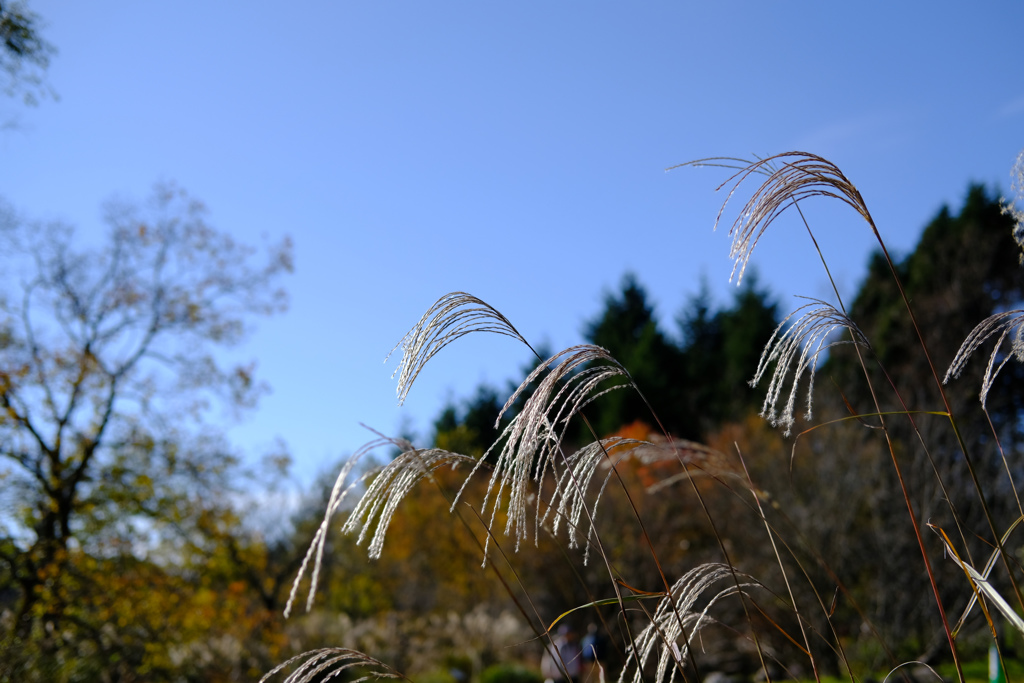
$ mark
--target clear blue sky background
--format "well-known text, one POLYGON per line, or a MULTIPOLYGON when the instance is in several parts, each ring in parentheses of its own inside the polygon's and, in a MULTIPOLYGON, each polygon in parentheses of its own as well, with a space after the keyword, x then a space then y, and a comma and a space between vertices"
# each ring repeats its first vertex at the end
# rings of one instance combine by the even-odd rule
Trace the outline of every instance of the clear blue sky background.
MULTIPOLYGON (((445 398, 467 396, 480 380, 503 386, 529 356, 504 338, 480 336, 448 349, 426 369, 404 408, 398 409, 385 354, 437 297, 451 290, 468 290, 502 310, 527 337, 557 349, 581 341, 581 327, 629 270, 646 285, 669 332, 675 315, 705 276, 721 302, 729 297, 728 237, 711 226, 723 196, 713 190, 725 176, 714 169, 663 171, 680 162, 713 155, 745 156, 799 150, 819 153, 837 163, 862 191, 891 248, 904 252, 943 203, 958 207, 970 180, 1008 188, 1011 163, 1024 144, 1023 2, 830 3, 826 2, 365 2, 243 3, 38 0, 29 4, 49 24, 43 34, 59 48, 48 77, 59 98, 28 109, 11 100, 0 101, 0 118, 14 125, 0 132, 0 194, 28 217, 74 222, 87 234, 101 233, 101 203, 112 196, 143 199, 156 181, 175 181, 210 206, 210 223, 249 242, 289 234, 296 244, 296 272, 287 283, 292 303, 289 313, 261 323, 238 357, 254 357, 274 392, 229 434, 240 449, 256 456, 279 436, 288 443, 303 478, 369 439, 359 421, 393 434, 404 424, 425 439, 445 398)), ((775 227, 755 253, 754 264, 787 310, 797 306, 792 294, 825 296, 826 278, 798 224, 787 220, 775 227)), ((844 293, 853 293, 863 273, 872 237, 852 214, 816 202, 807 210, 844 293)))

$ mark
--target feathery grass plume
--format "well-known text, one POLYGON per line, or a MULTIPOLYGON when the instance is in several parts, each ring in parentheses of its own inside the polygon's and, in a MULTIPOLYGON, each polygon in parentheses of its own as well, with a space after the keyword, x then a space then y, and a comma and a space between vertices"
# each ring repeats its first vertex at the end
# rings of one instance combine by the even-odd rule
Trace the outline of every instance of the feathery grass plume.
MULTIPOLYGON (((505 535, 516 537, 516 550, 527 535, 527 508, 530 480, 541 487, 549 471, 558 480, 559 463, 556 458, 565 429, 572 418, 591 401, 610 391, 633 385, 628 372, 603 348, 591 345, 578 345, 566 349, 552 356, 530 373, 504 405, 496 421, 497 426, 502 417, 543 373, 547 373, 527 400, 523 408, 503 431, 498 443, 504 440, 504 445, 496 461, 481 510, 483 515, 491 505, 490 525, 494 524, 506 487, 509 495, 505 535), (627 382, 597 390, 601 382, 622 377, 627 382)), ((541 513, 538 505, 534 529, 540 524, 541 513)), ((473 472, 485 461, 486 453, 473 472)), ((562 483, 575 486, 574 482, 562 483)))
POLYGON ((368 549, 369 558, 376 559, 380 557, 389 524, 400 502, 417 483, 424 478, 432 476, 433 471, 445 465, 450 465, 454 468, 461 464, 477 464, 476 460, 470 457, 438 449, 419 450, 403 440, 392 440, 404 451, 378 472, 350 514, 342 528, 343 533, 351 533, 360 528, 358 543, 363 543, 371 528, 375 528, 368 549))
POLYGON ((584 564, 588 563, 592 537, 595 531, 593 524, 600 500, 613 474, 613 468, 619 461, 632 455, 636 449, 650 444, 644 441, 619 437, 611 437, 587 445, 566 458, 566 467, 556 481, 556 487, 541 523, 545 523, 551 513, 555 511, 552 528, 553 534, 557 535, 562 521, 566 522, 569 548, 577 548, 580 519, 586 504, 585 495, 594 474, 599 466, 606 465, 607 472, 595 497, 589 518, 591 522, 586 538, 584 564))
MULTIPOLYGON (((594 498, 590 515, 591 524, 586 536, 584 564, 588 562, 592 536, 595 532, 593 524, 600 501, 614 473, 613 468, 623 460, 634 459, 646 465, 664 462, 677 462, 688 468, 693 468, 698 471, 689 475, 700 474, 717 477, 724 476, 739 476, 738 472, 731 466, 726 455, 705 445, 685 440, 675 440, 659 443, 616 436, 591 443, 566 458, 566 467, 557 478, 555 490, 542 519, 542 525, 554 511, 552 533, 557 536, 562 521, 566 522, 569 548, 579 547, 580 520, 586 504, 586 492, 596 470, 602 468, 606 470, 602 483, 594 498)), ((649 493, 689 476, 684 472, 648 488, 649 493)))
POLYGON ((349 473, 356 463, 357 458, 352 457, 344 465, 332 489, 323 520, 317 530, 304 558, 292 585, 284 612, 286 618, 290 616, 293 604, 296 597, 300 583, 308 568, 310 561, 315 558, 313 575, 311 579, 311 584, 307 597, 306 611, 310 612, 318 581, 329 523, 342 500, 355 484, 350 484, 348 488, 342 489, 343 482, 347 479, 349 473))
POLYGON ((1014 239, 1022 251, 1020 255, 1020 262, 1024 266, 1024 210, 1016 207, 1014 201, 1024 202, 1024 149, 1018 155, 1011 171, 1011 190, 1015 196, 1013 201, 1003 198, 1001 201, 1003 214, 1012 217, 1015 222, 1013 233, 1014 239))
POLYGON ((787 209, 796 205, 798 201, 817 196, 839 199, 853 208, 874 228, 874 224, 862 197, 856 188, 835 165, 820 156, 803 152, 787 152, 754 161, 722 157, 697 160, 674 166, 715 166, 736 169, 735 173, 717 188, 733 184, 715 220, 716 229, 727 205, 741 184, 756 173, 767 177, 743 207, 728 232, 732 240, 730 256, 735 263, 729 281, 735 277, 740 284, 753 249, 768 227, 787 209))
POLYGON ((651 442, 638 446, 629 453, 630 457, 646 465, 667 462, 677 462, 684 466, 684 471, 655 483, 647 487, 648 493, 654 493, 682 481, 701 476, 708 476, 718 479, 737 479, 745 484, 747 480, 735 459, 716 449, 701 443, 679 439, 674 439, 663 442, 651 442))
POLYGON ((392 377, 399 375, 398 385, 396 389, 399 405, 403 404, 414 381, 427 362, 444 347, 459 338, 473 332, 491 332, 515 338, 530 348, 528 343, 504 316, 488 304, 473 296, 463 292, 452 292, 439 298, 389 353, 384 362, 401 346, 402 358, 392 377))
POLYGON ((810 368, 807 395, 806 419, 811 419, 812 407, 814 374, 820 354, 833 346, 854 343, 869 347, 867 339, 852 320, 833 306, 821 300, 811 299, 811 303, 801 306, 782 321, 763 350, 755 376, 749 383, 755 387, 774 362, 775 367, 760 414, 774 426, 783 426, 785 435, 789 436, 795 420, 793 415, 800 376, 810 368), (778 402, 791 367, 793 367, 793 378, 786 405, 779 414, 778 402), (853 340, 828 341, 832 332, 841 328, 849 329, 853 340), (800 314, 791 326, 788 322, 800 314))
POLYGON ((314 536, 292 585, 284 613, 286 618, 290 615, 300 582, 304 577, 311 559, 315 559, 311 583, 307 597, 306 611, 310 612, 317 587, 327 535, 330 522, 344 500, 351 491, 366 480, 370 473, 364 474, 346 486, 349 475, 359 461, 367 454, 380 447, 393 444, 394 440, 382 436, 364 445, 345 462, 332 488, 325 511, 324 518, 314 536))
POLYGON ((1015 358, 1020 362, 1024 362, 1024 310, 1018 309, 995 314, 989 317, 976 326, 964 341, 946 372, 943 383, 948 383, 949 379, 959 377, 971 355, 994 334, 999 334, 988 361, 979 396, 982 406, 986 407, 987 396, 997 375, 1010 360, 1015 358), (1009 352, 1000 359, 1002 346, 1008 337, 1012 339, 1009 352))
POLYGON ((342 676, 350 683, 360 683, 367 680, 394 679, 410 680, 393 668, 376 659, 358 651, 342 648, 324 648, 306 652, 291 658, 274 668, 260 679, 260 683, 264 683, 274 676, 293 664, 302 661, 298 668, 286 677, 283 683, 318 683, 342 676), (362 674, 354 678, 350 678, 353 669, 362 674))
POLYGON ((619 682, 644 683, 644 670, 653 652, 658 651, 657 671, 653 681, 666 681, 666 674, 671 670, 667 681, 674 681, 678 674, 678 667, 690 654, 691 642, 701 629, 713 620, 708 611, 719 601, 729 596, 740 594, 748 588, 760 586, 755 582, 736 583, 734 570, 727 564, 707 563, 698 566, 688 572, 673 585, 669 594, 662 598, 652 617, 651 623, 638 635, 634 645, 628 649, 626 662, 619 677, 619 682), (731 584, 712 596, 702 610, 696 611, 695 606, 701 595, 716 583, 725 579, 731 584))
MULTIPOLYGON (((510 491, 506 535, 514 534, 519 542, 525 537, 527 482, 533 464, 533 480, 540 490, 549 469, 558 484, 552 496, 557 497, 565 486, 581 489, 577 481, 556 476, 560 465, 557 458, 564 433, 572 418, 589 403, 608 392, 633 385, 628 372, 603 348, 586 344, 571 347, 551 357, 532 372, 507 401, 496 421, 496 425, 522 394, 542 373, 547 372, 510 426, 508 439, 499 457, 491 483, 492 489, 504 467, 510 477, 502 479, 494 503, 496 509, 507 481, 510 491), (619 377, 627 379, 626 383, 598 389, 602 383, 619 377), (547 369, 557 361, 555 368, 547 369)), ((537 518, 541 514, 537 506, 537 518)))

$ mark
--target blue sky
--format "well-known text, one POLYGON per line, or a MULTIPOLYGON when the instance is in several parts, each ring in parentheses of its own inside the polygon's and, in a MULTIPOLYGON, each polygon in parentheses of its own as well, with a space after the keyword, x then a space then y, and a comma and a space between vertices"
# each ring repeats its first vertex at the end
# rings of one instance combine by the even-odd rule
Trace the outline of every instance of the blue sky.
MULTIPOLYGON (((431 362, 401 409, 384 356, 436 298, 452 290, 469 291, 497 307, 530 339, 557 349, 581 341, 581 327, 628 270, 638 273, 670 332, 674 316, 705 277, 722 302, 730 295, 727 235, 712 230, 725 175, 713 169, 663 169, 701 157, 766 155, 793 150, 814 152, 833 160, 861 190, 888 244, 898 252, 911 248, 925 222, 946 202, 957 208, 971 180, 1009 188, 1009 170, 1024 141, 1024 82, 1019 53, 1024 4, 1016 2, 811 3, 807 2, 437 2, 175 3, 36 1, 29 5, 48 22, 44 34, 58 49, 47 80, 60 97, 29 109, 10 99, 0 102, 0 196, 32 218, 65 220, 100 235, 102 203, 113 196, 143 200, 155 182, 172 180, 209 205, 211 224, 249 242, 290 235, 296 244, 296 273, 287 281, 292 307, 284 316, 261 321, 238 357, 255 359, 274 392, 229 433, 237 447, 255 456, 282 437, 303 478, 371 438, 359 421, 393 434, 404 424, 423 437, 446 398, 467 396, 481 380, 502 386, 528 358, 528 351, 499 336, 466 339, 431 362)), ((800 225, 785 220, 771 229, 752 261, 787 311, 797 306, 791 295, 827 296, 825 276, 800 225)), ((870 234, 851 212, 811 201, 806 210, 844 293, 854 293, 872 245, 870 234)))

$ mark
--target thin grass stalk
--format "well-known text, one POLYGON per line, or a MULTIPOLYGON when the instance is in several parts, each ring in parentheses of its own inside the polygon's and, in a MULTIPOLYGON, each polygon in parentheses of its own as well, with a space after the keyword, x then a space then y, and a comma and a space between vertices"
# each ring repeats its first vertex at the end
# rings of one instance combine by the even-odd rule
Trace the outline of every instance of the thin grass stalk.
MULTIPOLYGON (((898 664, 896 657, 879 631, 842 580, 813 544, 781 507, 775 507, 776 512, 787 525, 791 532, 795 534, 801 545, 814 559, 817 564, 828 576, 871 632, 893 666, 898 664)), ((830 626, 835 644, 830 646, 846 663, 852 680, 856 679, 839 637, 832 625, 830 610, 796 551, 786 539, 785 535, 773 524, 769 523, 771 532, 782 544, 813 592, 818 603, 830 626)), ((743 503, 751 507, 744 496, 740 496, 738 492, 732 491, 743 503)))
MULTIPOLYGON (((559 420, 567 422, 570 417, 578 414, 584 421, 587 427, 597 440, 596 432, 582 411, 585 405, 580 399, 597 383, 589 379, 582 388, 577 388, 566 395, 566 386, 555 394, 555 402, 564 397, 565 398, 554 421, 556 425, 559 420), (570 411, 567 416, 563 412, 566 405, 571 405, 570 411)), ((608 555, 605 550, 599 533, 596 533, 596 526, 594 522, 592 511, 584 504, 582 509, 586 516, 591 529, 595 531, 594 538, 599 553, 602 558, 616 594, 616 598, 620 608, 620 612, 625 613, 625 603, 617 579, 617 574, 611 565, 608 555)), ((556 358, 567 352, 559 353, 546 363, 534 352, 542 363, 520 386, 503 408, 502 413, 511 407, 525 388, 529 384, 556 358)), ((573 486, 581 500, 583 496, 582 489, 579 482, 576 478, 569 463, 569 459, 561 445, 561 437, 554 439, 555 449, 570 475, 573 486)), ((513 446, 517 435, 523 433, 512 430, 513 425, 509 425, 509 435, 506 448, 513 446)), ((626 622, 626 631, 632 645, 635 646, 634 637, 626 622)), ((545 471, 539 468, 535 478, 539 481, 545 471)), ((629 497, 628 490, 619 478, 620 483, 628 499, 629 497)), ((623 370, 625 376, 629 381, 629 385, 635 386, 629 377, 628 373, 623 370)), ((540 389, 538 389, 528 403, 532 402, 540 389)), ((548 394, 553 388, 553 384, 548 384, 548 394)), ((602 450, 609 460, 610 456, 602 446, 602 450)), ((556 375, 550 375, 545 381, 550 378, 559 379, 556 375)), ((538 510, 535 519, 539 519, 539 499, 538 502, 538 510)), ((634 506, 634 512, 639 520, 639 515, 634 506)), ((599 375, 597 381, 599 381, 605 377, 599 375)), ((538 468, 543 467, 542 463, 538 463, 538 468)), ((516 419, 522 418, 522 412, 516 419)), ((617 470, 612 469, 618 477, 617 470)), ((497 417, 500 421, 501 414, 497 417)), ((524 413, 528 412, 524 409, 524 413)), ((655 562, 657 558, 655 554, 655 562)))
MULTIPOLYGON (((476 510, 470 507, 483 526, 489 538, 493 542, 494 546, 509 568, 526 597, 531 609, 539 622, 543 625, 544 621, 532 600, 529 593, 510 560, 501 547, 490 528, 476 510)), ((492 569, 499 578, 507 592, 528 622, 539 640, 546 636, 551 646, 551 650, 560 660, 564 669, 567 662, 561 661, 561 655, 551 638, 550 631, 550 626, 545 628, 543 633, 539 632, 534 626, 532 621, 514 595, 511 589, 492 562, 487 564, 491 565, 492 569)), ((450 497, 444 487, 432 477, 434 482, 443 495, 450 503, 452 509, 483 552, 487 552, 485 546, 479 542, 469 525, 455 506, 456 500, 450 497)), ((587 593, 592 597, 586 584, 578 574, 571 562, 567 563, 580 581, 587 593)))
MULTIPOLYGON (((886 443, 909 515, 911 523, 922 557, 954 662, 960 683, 966 683, 960 658, 944 607, 939 593, 936 579, 925 547, 916 515, 895 451, 875 389, 871 382, 863 356, 858 347, 857 356, 876 410, 879 416, 886 443)), ((883 251, 909 310, 909 305, 903 292, 902 284, 898 280, 894 266, 883 244, 883 251)), ((869 223, 880 243, 882 239, 870 218, 869 223)), ((943 393, 944 401, 948 412, 950 406, 943 393)), ((963 445, 958 435, 958 441, 963 445)))
MULTIPOLYGON (((797 535, 802 545, 811 555, 819 566, 828 576, 861 619, 863 623, 867 624, 876 642, 881 646, 889 660, 894 666, 898 663, 895 654, 889 647, 885 639, 856 599, 827 561, 801 532, 793 521, 781 510, 776 511, 797 535)), ((814 594, 823 613, 826 617, 833 634, 836 649, 847 663, 851 679, 855 679, 853 672, 839 638, 832 625, 830 610, 812 581, 809 573, 800 560, 794 548, 786 541, 784 536, 772 524, 772 529, 798 567, 814 594)))
MULTIPOLYGON (((579 415, 587 428, 594 437, 605 458, 609 463, 614 474, 631 507, 635 518, 640 526, 642 536, 653 558, 666 589, 671 590, 655 549, 638 510, 626 485, 614 464, 611 456, 597 435, 595 430, 583 411, 584 406, 576 402, 570 415, 579 415)), ((620 613, 625 614, 625 603, 616 576, 605 551, 599 534, 595 534, 595 539, 600 553, 613 584, 620 607, 620 613)), ((582 499, 582 488, 569 464, 569 460, 561 446, 561 438, 556 440, 557 450, 570 474, 574 488, 582 499)), ((531 381, 528 377, 506 404, 505 410, 514 402, 525 385, 531 381)), ((592 511, 584 504, 582 507, 586 514, 591 529, 595 529, 592 511)), ((629 381, 628 385, 638 392, 646 403, 642 393, 629 376, 627 371, 626 376, 629 381)), ((632 646, 635 650, 636 644, 627 622, 624 622, 632 646)), ((691 662, 698 681, 700 680, 699 672, 692 657, 691 662)), ((561 409, 556 417, 556 423, 562 416, 561 409)), ((682 619, 680 615, 680 623, 682 626, 682 619)), ((686 675, 680 668, 681 674, 686 675)), ((683 667, 680 661, 678 666, 683 667)))
MULTIPOLYGON (((914 416, 914 412, 910 411, 902 395, 891 376, 876 357, 876 362, 895 396, 904 410, 900 414, 906 417, 915 433, 922 449, 926 456, 934 474, 945 502, 950 511, 958 533, 963 541, 965 550, 970 560, 970 550, 966 538, 966 533, 961 522, 961 517, 952 498, 949 494, 941 474, 914 416)), ((944 410, 924 413, 949 418, 948 414, 944 410)))
MULTIPOLYGON (((901 394, 892 379, 879 362, 879 367, 885 375, 890 386, 904 410, 919 441, 927 456, 943 495, 952 512, 960 534, 967 546, 959 515, 947 490, 941 476, 922 435, 901 394)), ((822 251, 798 202, 794 200, 793 204, 813 244, 828 278, 832 289, 843 315, 848 317, 848 313, 837 285, 832 275, 822 251)), ((864 370, 865 364, 853 330, 848 330, 855 347, 859 362, 864 370)))
MULTIPOLYGON (((697 486, 687 465, 682 458, 682 454, 673 446, 677 459, 682 467, 687 479, 703 510, 728 567, 730 568, 735 588, 739 592, 747 621, 751 623, 750 617, 737 574, 731 561, 723 540, 715 524, 704 499, 697 486)), ((669 443, 674 443, 653 407, 637 386, 637 391, 664 436, 669 443)), ((657 561, 656 553, 650 538, 637 510, 634 505, 633 509, 643 531, 644 537, 657 561)), ((765 665, 763 652, 755 634, 752 630, 752 636, 763 668, 765 665)), ((685 634, 685 625, 682 615, 675 613, 680 630, 685 634)), ((666 580, 659 561, 658 568, 663 580, 666 580)), ((694 661, 694 668, 699 680, 699 674, 694 661)), ((688 659, 693 660, 692 654, 688 659)))
MULTIPOLYGON (((752 623, 744 593, 740 588, 739 578, 729 553, 713 519, 711 514, 692 477, 688 477, 691 486, 699 501, 718 544, 733 581, 734 587, 740 596, 740 601, 743 608, 748 624, 752 623)), ((766 667, 763 652, 755 631, 751 629, 751 634, 754 641, 762 668, 766 667)))
MULTIPOLYGON (((623 619, 622 624, 628 636, 631 648, 636 652, 637 644, 628 622, 625 618, 625 602, 617 579, 609 558, 605 550, 599 534, 595 533, 595 537, 601 557, 611 578, 619 607, 623 619)), ((613 465, 612 470, 623 491, 640 526, 642 535, 645 540, 660 574, 668 590, 669 587, 656 552, 633 500, 617 469, 613 465)), ((584 422, 588 430, 600 444, 596 431, 581 409, 578 414, 584 422)), ((691 656, 691 664, 693 668, 697 683, 701 680, 696 663, 691 656)), ((591 529, 595 528, 592 516, 588 508, 584 506, 591 529)), ((611 456, 602 444, 600 447, 606 459, 611 463, 611 456)), ((568 465, 568 461, 560 444, 558 448, 564 462, 568 465)), ((682 662, 676 661, 681 674, 685 677, 685 672, 682 662)), ((631 380, 631 385, 639 392, 635 384, 631 380)))
MULTIPOLYGON (((599 533, 597 533, 591 511, 584 504, 582 507, 586 515, 592 531, 594 531, 594 536, 598 549, 600 555, 608 573, 612 581, 613 589, 615 593, 617 602, 619 606, 619 613, 624 616, 626 611, 624 597, 621 592, 616 572, 612 566, 610 559, 605 549, 599 533)), ((636 646, 635 636, 634 636, 627 620, 624 618, 622 624, 632 648, 635 650, 636 646)), ((568 470, 571 471, 568 458, 563 449, 559 440, 557 446, 557 450, 561 457, 563 462, 568 470)), ((578 414, 584 421, 588 429, 597 440, 596 432, 580 408, 578 414)), ((618 474, 614 467, 613 471, 619 479, 619 481, 627 497, 632 502, 627 489, 618 474)), ((573 483, 576 488, 578 495, 582 498, 582 493, 580 489, 578 481, 573 476, 573 483)), ((598 439, 598 443, 605 456, 610 460, 611 457, 598 439)), ((515 394, 506 405, 506 409, 516 399, 515 394)), ((540 502, 538 497, 537 510, 537 515, 539 518, 539 508, 540 502)), ((639 518, 638 512, 633 505, 634 514, 639 518)), ((586 586, 581 577, 577 576, 580 580, 582 585, 586 586)), ((529 382, 528 378, 520 388, 529 382)), ((561 546, 556 545, 561 551, 561 546)), ((657 563, 657 557, 655 556, 655 562, 657 563)), ((658 565, 660 572, 660 563, 658 565)), ((651 551, 654 552, 652 546, 651 551)), ((554 649, 557 653, 557 648, 554 649)), ((564 550, 562 550, 564 556, 564 550)))
MULTIPOLYGON (((800 628, 801 633, 812 668, 815 680, 821 680, 816 660, 815 660, 808 636, 805 629, 802 617, 791 586, 787 572, 775 541, 774 535, 766 517, 745 460, 737 444, 736 449, 750 488, 751 493, 759 515, 764 525, 772 547, 777 562, 781 572, 786 589, 800 628)), ((844 655, 843 659, 852 677, 852 671, 844 655)))
MULTIPOLYGON (((648 443, 625 439, 621 439, 617 437, 613 437, 590 445, 596 449, 599 448, 604 452, 605 457, 610 457, 610 451, 616 448, 624 446, 635 446, 639 448, 648 443)), ((666 651, 672 654, 678 666, 682 668, 683 664, 679 659, 678 654, 673 652, 671 647, 672 643, 664 635, 662 629, 658 628, 658 632, 663 641, 666 651)), ((614 471, 616 466, 623 458, 632 456, 636 449, 631 450, 617 457, 610 463, 609 468, 614 471)), ((681 630, 681 634, 688 642, 689 638, 683 617, 677 613, 677 623, 681 630)), ((676 442, 672 440, 671 445, 674 454, 678 458, 679 451, 676 442)), ((635 593, 642 592, 637 589, 627 585, 625 586, 635 593)), ((564 512, 561 506, 556 514, 563 515, 564 512)), ((685 462, 684 466, 689 473, 690 464, 685 462)), ((576 524, 575 520, 569 519, 568 524, 572 525, 576 524)), ((650 618, 650 614, 640 604, 640 607, 650 618)), ((611 475, 610 473, 605 480, 605 486, 611 475)), ((719 478, 711 472, 709 475, 717 479, 719 478)), ((699 671, 695 669, 694 673, 699 677, 699 671)), ((685 679, 685 670, 681 672, 685 679)), ((553 506, 548 508, 549 513, 553 508, 553 506)), ((756 645, 756 634, 753 640, 756 645)), ((694 661, 691 655, 690 660, 694 661)), ((584 480, 583 485, 587 484, 584 480)))
MULTIPOLYGON (((1024 601, 1019 584, 1010 564, 1001 536, 997 531, 978 479, 970 457, 966 452, 966 444, 951 412, 949 418, 962 453, 964 454, 968 469, 971 474, 971 478, 981 502, 981 506, 994 537, 994 541, 1001 558, 1019 605, 1024 609, 1024 601)), ((946 393, 943 391, 944 399, 946 393)), ((946 403, 948 409, 948 399, 946 403)))
MULTIPOLYGON (((617 468, 613 466, 612 470, 630 506, 632 512, 640 528, 642 537, 650 552, 666 590, 670 595, 671 589, 656 550, 633 498, 628 489, 617 468)), ((663 432, 667 434, 646 398, 635 383, 632 385, 653 415, 663 432)), ((701 682, 701 676, 694 656, 688 658, 697 682, 701 682)), ((690 638, 686 633, 686 627, 681 614, 676 614, 679 626, 686 639, 690 638)), ((596 430, 581 411, 580 415, 589 431, 596 437, 596 430)), ((625 611, 620 590, 616 582, 615 590, 620 601, 623 617, 625 611)), ((685 679, 685 670, 682 662, 676 659, 681 674, 685 679)), ((611 463, 611 455, 602 447, 606 459, 611 463)), ((635 653, 637 646, 631 635, 631 645, 635 653)))
MULTIPOLYGON (((785 513, 782 508, 776 507, 776 512, 787 524, 791 532, 795 534, 803 547, 847 599, 860 618, 869 628, 877 641, 885 652, 894 667, 897 663, 895 656, 864 610, 856 600, 826 560, 795 523, 785 513)), ((818 603, 826 617, 832 630, 835 645, 828 644, 847 664, 851 678, 855 678, 838 636, 831 624, 830 611, 796 551, 786 540, 786 536, 771 522, 767 522, 771 532, 782 544, 813 592, 818 603)), ((748 500, 746 494, 751 491, 746 487, 742 493, 736 490, 725 479, 715 478, 752 513, 757 514, 757 510, 748 500)), ((849 420, 854 418, 848 417, 814 426, 797 435, 797 439, 808 432, 836 422, 849 420)), ((768 493, 755 491, 755 495, 767 497, 768 493)), ((931 414, 944 415, 936 412, 931 414)))
MULTIPOLYGON (((605 558, 609 571, 614 573, 617 577, 613 579, 614 589, 616 594, 615 601, 619 606, 618 614, 622 617, 621 628, 632 648, 636 648, 636 637, 628 621, 624 616, 626 612, 625 603, 625 597, 621 593, 621 574, 611 566, 609 559, 605 558)), ((600 601, 594 596, 586 582, 576 569, 564 547, 556 542, 555 546, 581 586, 583 586, 591 605, 596 607, 600 601)), ((564 613, 547 625, 545 633, 549 634, 554 625, 566 614, 564 613)), ((612 633, 600 611, 596 610, 599 619, 609 633, 612 633)), ((545 532, 550 533, 548 529, 544 526, 545 532)), ((556 538, 552 533, 552 539, 556 538)))
MULTIPOLYGON (((879 367, 885 375, 890 386, 904 410, 919 441, 927 456, 943 495, 952 512, 960 534, 967 547, 963 529, 960 523, 959 515, 947 490, 941 476, 922 435, 901 394, 891 378, 879 361, 879 367)), ((837 285, 831 273, 826 260, 806 217, 799 203, 794 200, 793 204, 812 242, 828 278, 832 289, 843 315, 848 317, 848 313, 837 285)), ((865 366, 864 361, 853 330, 848 330, 855 347, 862 370, 865 366)))
MULTIPOLYGON (((682 458, 682 454, 673 446, 677 459, 682 467, 688 481, 702 508, 726 562, 732 572, 734 585, 741 596, 741 600, 748 623, 751 623, 749 612, 740 587, 740 583, 730 559, 723 540, 713 520, 705 501, 696 484, 689 469, 682 458)), ((656 551, 643 523, 638 511, 630 498, 630 503, 641 527, 645 539, 657 564, 660 575, 667 585, 667 580, 660 563, 657 559, 656 551)), ((650 403, 639 388, 634 384, 639 395, 664 436, 669 443, 673 442, 665 427, 650 403)), ((751 631, 762 667, 765 665, 763 653, 755 632, 751 631)), ((681 614, 675 613, 679 627, 685 635, 685 624, 681 614)), ((699 674, 692 654, 689 660, 693 662, 694 670, 699 680, 699 674)), ((671 595, 671 588, 666 589, 671 595)))
MULTIPOLYGON (((555 544, 573 575, 583 588, 589 601, 584 607, 594 607, 596 616, 607 633, 611 633, 612 629, 597 606, 607 602, 597 598, 590 589, 583 577, 579 573, 562 545, 555 544)), ((634 636, 627 620, 622 626, 626 636, 624 640, 633 644, 634 636)), ((554 627, 557 622, 573 611, 580 608, 578 607, 564 613, 548 624, 547 631, 554 627)), ((543 527, 553 540, 556 538, 547 528, 543 527)), ((619 602, 618 598, 614 598, 615 602, 619 602)), ((617 584, 622 582, 618 579, 617 584)), ((623 650, 619 649, 620 655, 623 650)))
MULTIPOLYGON (((723 484, 737 499, 753 513, 761 515, 773 539, 777 538, 802 574, 806 583, 813 593, 832 631, 834 644, 828 643, 830 648, 843 660, 852 679, 856 678, 839 637, 831 623, 831 613, 825 602, 796 551, 786 540, 786 536, 773 524, 760 511, 760 497, 770 495, 760 491, 745 488, 742 494, 723 480, 719 479, 719 483, 723 484), (757 508, 747 500, 746 493, 753 492, 757 501, 757 508)), ((788 526, 791 532, 795 534, 803 547, 814 559, 817 564, 847 599, 862 621, 867 625, 893 665, 898 663, 893 652, 889 648, 885 640, 871 621, 864 609, 859 604, 827 561, 793 521, 785 513, 781 507, 775 506, 776 512, 788 526)), ((811 430, 837 422, 836 420, 814 426, 811 430)), ((797 435, 798 439, 810 429, 797 435)), ((843 421, 854 418, 844 418, 838 421, 843 421)), ((824 637, 818 632, 819 637, 824 637)))
MULTIPOLYGON (((477 517, 489 538, 493 539, 495 547, 502 558, 505 562, 523 593, 534 615, 540 624, 544 623, 529 592, 518 573, 493 535, 491 528, 485 523, 478 511, 466 504, 477 517)), ((493 562, 485 562, 494 573, 513 602, 539 640, 547 635, 550 643, 553 644, 547 631, 543 634, 539 631, 510 586, 493 562)), ((462 515, 460 510, 456 508, 456 500, 451 497, 443 486, 431 475, 431 480, 449 503, 454 513, 473 540, 484 554, 486 559, 487 549, 479 540, 469 524, 462 515)))
POLYGON ((1002 442, 997 433, 989 412, 987 408, 983 408, 983 413, 985 414, 987 422, 992 433, 1008 478, 1016 502, 1018 506, 1018 511, 1023 518, 1024 516, 1024 509, 1012 474, 1010 469, 1005 451, 1003 447, 1002 442))

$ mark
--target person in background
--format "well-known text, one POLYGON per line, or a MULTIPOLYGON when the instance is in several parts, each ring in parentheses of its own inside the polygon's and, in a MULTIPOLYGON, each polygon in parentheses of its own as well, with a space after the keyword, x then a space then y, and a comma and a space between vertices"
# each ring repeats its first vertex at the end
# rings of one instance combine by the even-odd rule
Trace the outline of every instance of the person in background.
POLYGON ((587 628, 587 632, 581 640, 582 660, 583 664, 582 668, 586 681, 599 680, 599 677, 595 675, 605 655, 605 640, 596 623, 590 623, 587 628))
POLYGON ((582 655, 580 645, 575 632, 568 624, 562 624, 558 629, 557 633, 551 645, 547 646, 541 660, 541 672, 545 679, 545 683, 578 683, 580 676, 582 655))

